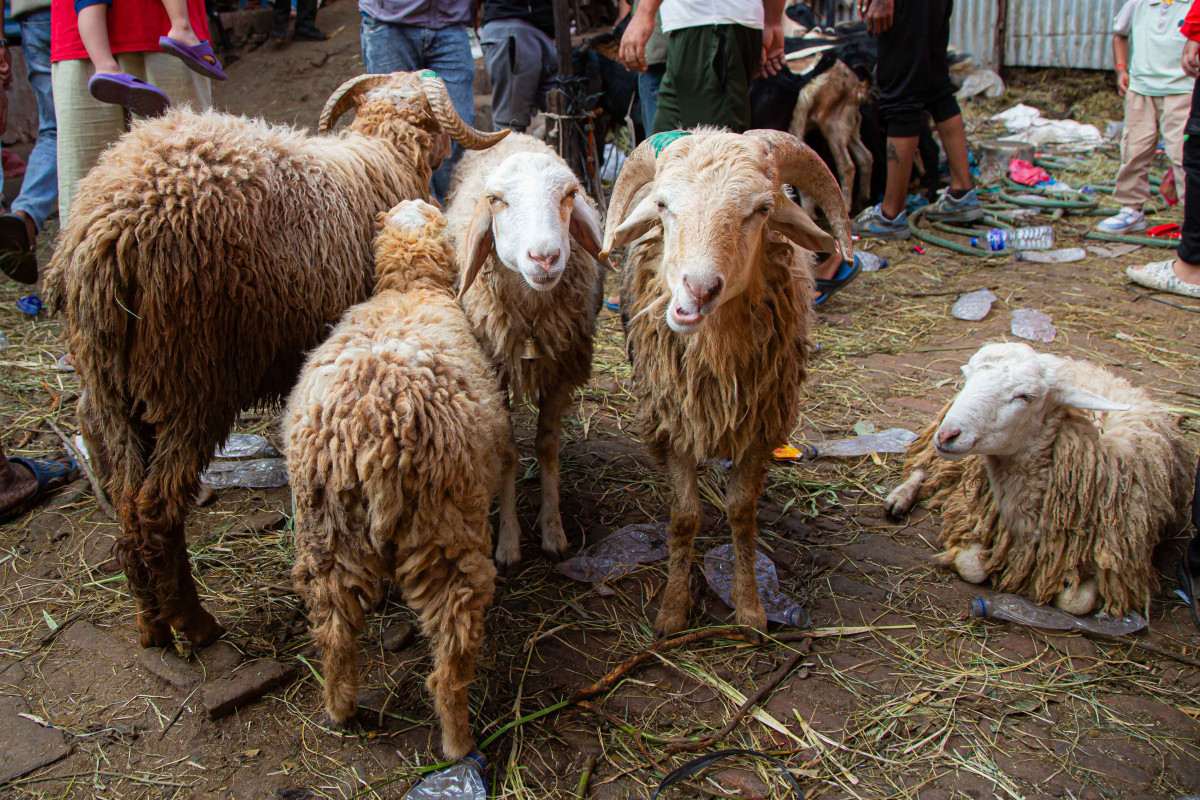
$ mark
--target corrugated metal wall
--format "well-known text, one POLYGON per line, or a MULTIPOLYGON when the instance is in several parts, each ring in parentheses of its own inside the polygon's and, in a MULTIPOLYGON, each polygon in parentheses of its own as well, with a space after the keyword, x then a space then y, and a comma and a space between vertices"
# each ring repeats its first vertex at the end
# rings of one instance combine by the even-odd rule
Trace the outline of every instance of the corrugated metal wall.
MULTIPOLYGON (((1112 69, 1111 39, 1113 18, 1124 0, 1007 0, 1006 33, 1003 57, 1005 66, 1049 66, 1100 69, 1112 69)), ((954 0, 954 10, 951 22, 951 43, 958 51, 973 55, 976 63, 995 69, 995 41, 999 0, 954 0)), ((837 21, 858 21, 857 3, 844 0, 833 0, 837 5, 837 21)), ((815 0, 814 6, 824 20, 825 0, 815 0)))

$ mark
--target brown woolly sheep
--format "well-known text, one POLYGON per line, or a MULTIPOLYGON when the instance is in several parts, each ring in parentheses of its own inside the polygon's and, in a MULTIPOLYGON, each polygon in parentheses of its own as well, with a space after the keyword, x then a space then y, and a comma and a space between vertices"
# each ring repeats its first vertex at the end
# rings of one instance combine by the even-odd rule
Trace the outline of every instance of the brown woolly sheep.
POLYGON ((364 611, 379 605, 389 579, 399 586, 433 646, 434 668, 427 680, 442 728, 445 756, 458 759, 474 747, 469 725, 467 688, 474 674, 475 655, 483 639, 483 614, 493 595, 496 570, 491 560, 492 534, 487 514, 511 437, 509 419, 495 377, 454 294, 454 252, 444 238, 445 221, 437 209, 421 201, 407 201, 381 216, 382 230, 376 243, 377 289, 373 298, 348 310, 327 340, 309 355, 285 414, 285 448, 295 496, 296 560, 292 580, 306 601, 315 638, 324 649, 326 709, 339 725, 353 717, 358 702, 357 636, 365 626, 364 611))
MULTIPOLYGON (((553 150, 531 135, 515 134, 487 152, 465 154, 452 176, 452 195, 447 210, 450 235, 457 248, 462 276, 461 299, 485 350, 500 375, 502 388, 538 403, 536 446, 542 491, 539 518, 543 550, 553 558, 562 558, 568 545, 559 510, 559 447, 564 413, 574 390, 590 378, 596 318, 600 307, 603 272, 596 258, 601 239, 595 210, 572 171, 553 150)), ((501 567, 511 568, 520 560, 519 533, 515 502, 516 456, 501 489, 500 534, 495 558, 501 567)))
POLYGON ((1117 617, 1131 610, 1147 611, 1157 580, 1150 556, 1160 539, 1186 526, 1196 455, 1171 416, 1139 388, 1091 363, 1039 353, 1022 343, 984 345, 962 369, 966 379, 962 390, 910 446, 906 466, 909 477, 884 500, 887 511, 902 515, 922 496, 942 513, 940 564, 953 565, 964 580, 981 584, 991 577, 996 590, 1017 593, 1080 615, 1098 608, 1117 617))
POLYGON ((357 106, 357 117, 346 133, 319 136, 222 113, 181 110, 138 124, 107 152, 80 184, 46 282, 65 311, 67 339, 82 388, 78 417, 118 510, 122 530, 115 550, 137 602, 141 645, 167 645, 175 628, 201 646, 221 636, 222 628, 202 606, 192 581, 183 527, 203 469, 236 420, 239 410, 255 403, 276 403, 289 391, 306 351, 321 341, 346 307, 369 297, 373 284, 373 216, 404 199, 428 197, 429 174, 449 151, 445 133, 469 149, 489 146, 504 134, 480 135, 455 115, 442 82, 430 73, 356 77, 338 89, 323 110, 319 130, 327 132, 341 114, 357 106))
POLYGON ((850 259, 849 220, 840 189, 820 159, 796 137, 777 131, 751 131, 746 136, 701 129, 691 133, 658 134, 640 145, 627 161, 614 190, 605 237, 605 250, 643 235, 626 256, 621 299, 642 441, 664 468, 674 496, 671 510, 669 579, 654 627, 660 636, 684 629, 692 601, 688 583, 694 538, 702 521, 696 463, 715 456, 734 460, 725 502, 735 546, 733 599, 738 624, 765 631, 766 621, 754 573, 757 506, 769 453, 790 435, 797 419, 799 391, 812 343, 809 336, 812 297, 811 256, 784 238, 812 247, 812 222, 782 191, 787 182, 815 197, 829 217, 843 253, 850 259), (629 212, 638 195, 645 198, 629 212))

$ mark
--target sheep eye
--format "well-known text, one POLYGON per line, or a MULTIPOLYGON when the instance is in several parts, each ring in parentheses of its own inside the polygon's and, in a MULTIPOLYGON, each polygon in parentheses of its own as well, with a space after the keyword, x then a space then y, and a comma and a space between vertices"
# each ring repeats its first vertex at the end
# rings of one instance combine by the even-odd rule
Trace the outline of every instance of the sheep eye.
POLYGON ((667 210, 667 205, 661 201, 657 201, 656 204, 658 211, 662 212, 667 210))
POLYGON ((576 187, 566 193, 565 198, 575 199, 578 195, 579 190, 576 187))
POLYGON ((487 195, 487 199, 491 205, 495 205, 504 202, 502 197, 493 194, 491 195, 487 195))
POLYGON ((765 215, 769 214, 772 210, 772 206, 769 204, 763 204, 756 209, 756 213, 765 215))
POLYGON ((1029 394, 1018 394, 1012 398, 1012 401, 1020 401, 1026 403, 1030 403, 1033 399, 1033 395, 1029 394))

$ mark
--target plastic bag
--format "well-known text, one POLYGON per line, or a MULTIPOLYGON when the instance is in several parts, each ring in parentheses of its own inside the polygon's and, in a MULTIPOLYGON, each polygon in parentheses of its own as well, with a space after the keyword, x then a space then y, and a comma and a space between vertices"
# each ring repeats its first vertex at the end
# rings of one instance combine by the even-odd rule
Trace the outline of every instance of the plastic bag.
POLYGON ((906 453, 909 444, 917 438, 917 434, 902 428, 890 428, 881 432, 862 435, 844 439, 816 443, 817 457, 852 457, 866 455, 872 453, 906 453))
POLYGON ((1050 181, 1050 175, 1046 170, 1027 161, 1019 159, 1013 159, 1009 165, 1009 174, 1013 181, 1019 184, 1031 187, 1041 183, 1050 181))
POLYGON ((1023 308, 1012 311, 1010 329, 1013 334, 1024 339, 1048 343, 1053 341, 1056 336, 1056 329, 1049 315, 1031 308, 1023 308))
POLYGON ((990 289, 984 288, 960 296, 954 304, 951 310, 951 315, 958 319, 968 321, 978 321, 984 319, 990 311, 992 303, 998 299, 990 289))
POLYGON ((659 561, 667 557, 669 550, 667 542, 668 532, 668 522, 634 524, 623 527, 606 538, 587 547, 575 556, 555 565, 554 570, 575 580, 595 584, 599 595, 611 595, 615 593, 604 584, 617 580, 633 571, 640 565, 659 561))
MULTIPOLYGON (((801 629, 811 627, 809 615, 798 603, 780 590, 777 572, 774 563, 762 552, 755 551, 755 574, 760 598, 769 621, 801 629)), ((711 588, 728 607, 734 608, 731 598, 733 579, 733 544, 725 544, 708 551, 704 558, 704 574, 711 588)))
POLYGON ((231 433, 223 444, 215 452, 215 458, 271 458, 280 456, 279 451, 265 438, 256 434, 240 433, 231 433))
POLYGON ((285 460, 281 458, 253 458, 238 460, 221 460, 213 462, 200 478, 201 482, 215 488, 243 487, 248 488, 270 488, 288 485, 288 477, 285 460))

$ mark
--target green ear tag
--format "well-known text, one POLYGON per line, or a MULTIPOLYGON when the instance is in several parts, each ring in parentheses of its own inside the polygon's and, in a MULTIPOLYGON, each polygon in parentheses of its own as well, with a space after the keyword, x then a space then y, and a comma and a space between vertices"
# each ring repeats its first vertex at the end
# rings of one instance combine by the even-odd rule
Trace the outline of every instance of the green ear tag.
POLYGON ((691 135, 690 132, 685 131, 675 130, 676 131, 662 132, 653 135, 650 140, 651 145, 654 149, 656 158, 660 155, 663 150, 679 138, 691 135))
POLYGON ((417 74, 423 78, 433 78, 440 79, 440 76, 433 70, 426 69, 421 71, 417 74))

